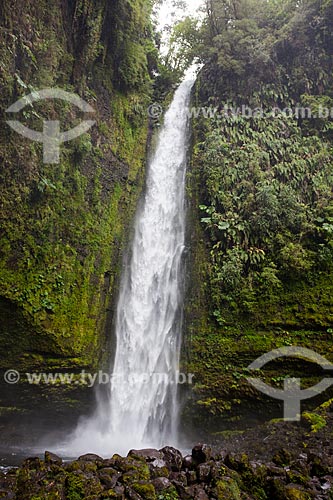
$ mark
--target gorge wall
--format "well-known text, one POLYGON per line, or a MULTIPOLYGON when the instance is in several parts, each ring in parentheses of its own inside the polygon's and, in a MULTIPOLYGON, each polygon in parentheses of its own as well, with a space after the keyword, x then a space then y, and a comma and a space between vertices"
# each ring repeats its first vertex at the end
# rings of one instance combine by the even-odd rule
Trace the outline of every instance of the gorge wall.
MULTIPOLYGON (((20 97, 41 88, 56 87, 79 94, 97 111, 93 119, 98 123, 90 131, 72 142, 63 145, 60 165, 43 165, 42 145, 23 138, 6 126, 0 128, 1 171, 0 178, 1 227, 0 253, 1 367, 21 369, 46 366, 50 368, 96 367, 105 343, 105 324, 112 319, 113 302, 122 251, 129 232, 137 199, 143 184, 148 127, 147 108, 152 89, 151 76, 156 55, 150 18, 151 2, 143 0, 134 1, 78 0, 38 2, 24 0, 15 2, 2 2, 0 14, 1 27, 0 108, 1 118, 5 119, 5 109, 20 97)), ((75 107, 56 101, 45 101, 26 108, 19 118, 25 123, 38 130, 44 110, 61 121, 62 130, 68 130, 79 116, 75 107)))
MULTIPOLYGON (((193 97, 193 105, 198 109, 212 110, 209 118, 200 112, 194 121, 192 160, 188 177, 189 209, 189 283, 187 299, 184 368, 194 374, 195 383, 183 416, 203 431, 208 428, 215 432, 282 415, 282 407, 253 389, 247 381, 247 366, 258 357, 274 348, 291 345, 305 346, 332 360, 333 222, 332 119, 289 117, 282 113, 273 119, 270 113, 273 108, 294 108, 311 106, 313 113, 321 107, 333 108, 332 79, 332 2, 265 2, 243 1, 232 2, 213 1, 203 40, 203 59, 205 64, 199 75, 193 97), (251 110, 262 109, 262 118, 241 113, 242 105, 251 110), (226 105, 230 112, 223 113, 226 105)), ((285 375, 307 377, 310 386, 319 374, 313 364, 281 363, 269 364, 262 375, 269 385, 280 385, 285 375)))
MULTIPOLYGON (((8 119, 4 111, 20 97, 43 88, 57 87, 80 96, 94 108, 96 125, 79 138, 62 145, 60 163, 56 165, 43 164, 42 145, 24 138, 4 124, 0 131, 0 308, 1 426, 6 425, 5 441, 21 443, 35 434, 39 436, 44 425, 55 429, 65 422, 74 424, 78 415, 92 407, 94 392, 80 385, 28 385, 24 373, 37 371, 78 373, 83 369, 93 372, 99 367, 107 367, 110 359, 110 334, 121 267, 121 256, 130 236, 134 213, 144 182, 147 142, 149 135, 147 108, 152 98, 152 73, 156 68, 158 54, 150 18, 152 3, 148 0, 55 0, 47 1, 19 0, 12 2, 5 0, 0 4, 0 114, 2 122, 8 119), (2 380, 6 369, 14 369, 21 373, 21 383, 11 386, 2 380), (30 421, 29 437, 23 424, 30 421)), ((83 114, 73 106, 58 100, 44 101, 26 107, 16 118, 32 129, 41 130, 43 118, 60 120, 62 132, 82 122, 83 114)))

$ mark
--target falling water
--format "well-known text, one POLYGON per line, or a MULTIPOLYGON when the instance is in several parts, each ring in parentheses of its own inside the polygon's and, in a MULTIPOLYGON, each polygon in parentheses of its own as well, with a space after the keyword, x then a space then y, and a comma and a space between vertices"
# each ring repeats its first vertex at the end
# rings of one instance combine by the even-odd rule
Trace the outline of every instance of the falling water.
POLYGON ((176 444, 178 422, 176 377, 179 364, 181 337, 182 281, 182 257, 184 249, 185 227, 185 215, 184 204, 188 133, 188 111, 192 81, 184 81, 176 92, 172 103, 165 116, 164 124, 159 134, 157 147, 149 164, 145 197, 136 217, 134 236, 126 265, 123 273, 117 310, 116 333, 117 344, 109 402, 101 402, 94 417, 80 424, 67 450, 84 452, 91 451, 107 454, 111 452, 127 453, 128 449, 150 446, 159 447, 165 444, 176 444))

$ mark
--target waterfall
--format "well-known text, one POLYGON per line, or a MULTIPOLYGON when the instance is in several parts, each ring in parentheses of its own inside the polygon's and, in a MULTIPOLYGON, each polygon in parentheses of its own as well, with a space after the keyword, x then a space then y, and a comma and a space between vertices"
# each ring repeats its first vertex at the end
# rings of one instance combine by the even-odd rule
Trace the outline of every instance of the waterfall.
POLYGON ((101 401, 93 417, 79 424, 74 436, 66 446, 68 452, 94 452, 107 455, 116 452, 124 454, 131 448, 154 447, 177 443, 178 412, 177 405, 177 372, 179 365, 181 342, 182 310, 182 258, 185 240, 185 180, 188 144, 188 109, 193 81, 184 81, 176 92, 172 103, 165 115, 164 124, 159 132, 157 145, 148 166, 145 195, 137 212, 133 238, 122 276, 117 309, 116 328, 116 338, 117 342, 109 401, 101 401))

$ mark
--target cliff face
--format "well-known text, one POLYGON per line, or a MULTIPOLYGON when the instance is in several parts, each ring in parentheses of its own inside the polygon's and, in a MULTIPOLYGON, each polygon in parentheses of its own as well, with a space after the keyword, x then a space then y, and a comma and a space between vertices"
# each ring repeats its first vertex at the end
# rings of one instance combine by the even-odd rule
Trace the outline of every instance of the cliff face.
MULTIPOLYGON (((189 223, 190 265, 189 287, 187 296, 185 341, 187 353, 187 370, 195 375, 195 383, 183 415, 199 427, 218 432, 229 426, 245 425, 257 419, 283 415, 278 404, 256 392, 247 381, 247 366, 259 356, 275 348, 290 345, 307 347, 330 358, 333 317, 332 300, 333 289, 332 194, 332 120, 269 115, 273 107, 292 108, 310 105, 314 112, 320 105, 331 108, 333 103, 331 86, 332 58, 331 32, 332 2, 328 1, 323 4, 308 0, 295 11, 285 3, 285 11, 265 16, 254 11, 234 19, 232 24, 214 31, 208 60, 198 78, 193 97, 195 107, 216 110, 209 119, 202 114, 195 120, 192 159, 189 175, 190 218, 189 223), (259 118, 241 114, 242 105, 250 109, 262 109, 263 116, 259 118), (223 113, 227 102, 231 111, 223 113)), ((269 385, 279 384, 286 375, 308 377, 309 386, 315 381, 316 368, 311 363, 269 364, 263 373, 269 385)), ((217 10, 224 2, 212 2, 217 10)), ((219 18, 217 11, 211 15, 217 23, 219 18)))
MULTIPOLYGON (((0 131, 0 194, 1 216, 0 249, 0 324, 1 366, 21 370, 35 367, 95 367, 107 340, 106 325, 111 323, 121 254, 128 237, 132 217, 143 183, 148 124, 146 109, 151 92, 150 71, 154 68, 156 53, 149 21, 151 4, 149 0, 124 1, 90 0, 55 0, 47 1, 19 0, 12 2, 4 0, 0 8, 0 116, 5 121, 5 110, 20 97, 42 88, 57 87, 79 95, 95 109, 96 125, 88 132, 73 141, 62 145, 60 163, 55 165, 44 164, 41 144, 23 138, 4 124, 0 131)), ((41 118, 61 120, 61 130, 68 130, 83 119, 76 107, 57 100, 37 103, 24 109, 18 119, 32 128, 41 130, 41 118)))

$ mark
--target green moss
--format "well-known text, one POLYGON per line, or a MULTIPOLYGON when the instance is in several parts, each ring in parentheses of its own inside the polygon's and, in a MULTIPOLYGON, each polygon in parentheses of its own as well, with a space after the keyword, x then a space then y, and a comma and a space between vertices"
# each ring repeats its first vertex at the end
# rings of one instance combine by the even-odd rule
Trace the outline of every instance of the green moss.
POLYGON ((286 499, 289 500, 309 500, 312 498, 311 494, 304 491, 296 488, 290 487, 291 488, 286 488, 286 499))
POLYGON ((116 455, 113 457, 116 461, 116 467, 123 472, 122 481, 125 483, 131 483, 135 481, 148 481, 150 477, 150 473, 149 468, 147 464, 143 458, 139 457, 132 457, 132 456, 125 458, 116 455))
POLYGON ((217 493, 217 499, 220 500, 241 500, 241 495, 237 482, 229 478, 226 478, 219 480, 216 487, 217 493))
MULTIPOLYGON (((68 12, 58 15, 66 6, 58 0, 42 1, 37 7, 30 1, 19 0, 13 8, 5 0, 3 12, 4 37, 0 41, 1 69, 0 81, 3 91, 0 101, 0 113, 19 97, 34 89, 57 86, 78 94, 94 107, 97 125, 87 133, 62 147, 60 165, 43 165, 41 145, 23 139, 8 128, 1 131, 0 142, 2 167, 0 176, 2 213, 0 247, 0 312, 3 319, 0 329, 4 365, 9 367, 18 362, 24 370, 41 365, 57 367, 96 367, 103 346, 106 342, 105 325, 110 316, 117 287, 122 252, 127 242, 130 224, 143 185, 148 124, 146 109, 152 89, 149 77, 143 86, 138 74, 128 89, 117 90, 119 81, 114 71, 132 57, 120 40, 129 37, 144 50, 145 40, 153 36, 149 28, 150 1, 140 0, 130 2, 131 20, 127 25, 128 11, 119 1, 111 4, 103 0, 96 5, 90 0, 77 2, 70 29, 66 24, 68 12), (111 20, 118 29, 113 30, 111 38, 102 29, 111 20), (14 75, 12 69, 19 58, 20 64, 14 75), (113 48, 123 45, 118 55, 113 48)), ((76 124, 75 111, 68 104, 48 102, 28 110, 25 117, 37 129, 43 112, 57 115, 65 130, 76 124)), ((140 69, 147 75, 147 62, 141 52, 140 69)), ((137 61, 130 61, 136 67, 137 61)))
POLYGON ((157 496, 157 500, 178 500, 179 498, 179 496, 175 487, 173 485, 165 490, 157 496))
POLYGON ((318 432, 320 429, 324 428, 327 424, 326 418, 314 412, 302 412, 302 417, 310 424, 311 428, 311 432, 314 433, 318 432))
POLYGON ((70 474, 67 476, 66 483, 66 497, 70 500, 81 500, 86 497, 85 496, 85 492, 83 478, 78 475, 70 474))
POLYGON ((135 483, 131 484, 131 486, 143 499, 148 500, 156 500, 156 498, 155 489, 153 485, 149 483, 145 483, 141 482, 143 483, 135 483))

